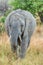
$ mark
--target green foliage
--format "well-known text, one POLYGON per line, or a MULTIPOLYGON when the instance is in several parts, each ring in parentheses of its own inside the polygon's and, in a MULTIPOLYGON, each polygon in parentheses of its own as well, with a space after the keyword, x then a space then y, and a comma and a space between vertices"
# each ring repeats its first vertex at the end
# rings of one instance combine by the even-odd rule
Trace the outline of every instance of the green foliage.
MULTIPOLYGON (((12 7, 14 11, 16 9, 21 9, 30 11, 34 16, 36 12, 37 13, 41 12, 42 13, 38 15, 41 16, 43 19, 43 0, 10 0, 9 4, 12 6, 11 10, 7 10, 4 15, 5 16, 0 17, 0 23, 4 23, 5 21, 6 16, 12 11, 12 7)), ((4 27, 2 26, 0 26, 0 30, 3 30, 4 27)))
POLYGON ((4 23, 7 16, 7 15, 11 12, 7 10, 4 15, 5 16, 1 16, 0 18, 0 22, 3 23, 4 23))
POLYGON ((43 3, 42 0, 13 0, 11 3, 11 4, 13 7, 13 9, 18 9, 19 8, 30 11, 31 13, 35 14, 35 13, 43 10, 43 6, 42 8, 43 3))
POLYGON ((2 16, 0 19, 0 33, 4 32, 5 30, 4 26, 5 18, 7 17, 2 16))
POLYGON ((4 23, 5 22, 5 18, 7 17, 3 16, 0 18, 0 22, 4 23))
POLYGON ((37 2, 37 10, 38 12, 42 12, 43 10, 43 2, 42 1, 38 1, 40 2, 37 2))
POLYGON ((12 9, 18 9, 19 8, 30 11, 31 12, 34 14, 39 10, 42 10, 43 8, 40 9, 39 7, 43 4, 42 3, 41 1, 36 2, 38 1, 32 0, 21 0, 23 1, 19 0, 14 0, 11 4, 14 8, 12 9))
POLYGON ((4 24, 2 23, 0 23, 0 34, 5 31, 4 24))

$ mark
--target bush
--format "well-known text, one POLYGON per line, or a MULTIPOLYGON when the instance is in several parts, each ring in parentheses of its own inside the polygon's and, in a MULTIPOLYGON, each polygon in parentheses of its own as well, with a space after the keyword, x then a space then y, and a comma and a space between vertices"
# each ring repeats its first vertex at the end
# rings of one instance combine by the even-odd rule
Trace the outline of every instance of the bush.
POLYGON ((0 22, 3 23, 4 23, 7 16, 10 12, 10 10, 7 10, 4 15, 5 16, 1 16, 0 18, 0 22))
POLYGON ((35 13, 43 10, 43 6, 42 8, 43 3, 42 0, 21 0, 23 1, 19 0, 14 0, 11 2, 11 6, 12 5, 14 10, 19 8, 30 11, 32 14, 36 14, 35 13))
POLYGON ((5 31, 4 24, 2 23, 0 23, 0 34, 5 31))
POLYGON ((19 0, 13 0, 15 1, 11 2, 11 4, 13 7, 13 9, 18 9, 19 8, 30 11, 30 12, 34 14, 37 10, 36 9, 36 5, 37 7, 36 2, 33 1, 35 0, 21 0, 23 1, 19 0), (33 3, 34 3, 34 4, 33 5, 33 3))
POLYGON ((7 17, 3 16, 0 18, 0 23, 4 23, 5 22, 5 18, 7 17))
POLYGON ((0 18, 0 33, 4 32, 5 30, 4 26, 5 18, 7 17, 3 16, 0 18))

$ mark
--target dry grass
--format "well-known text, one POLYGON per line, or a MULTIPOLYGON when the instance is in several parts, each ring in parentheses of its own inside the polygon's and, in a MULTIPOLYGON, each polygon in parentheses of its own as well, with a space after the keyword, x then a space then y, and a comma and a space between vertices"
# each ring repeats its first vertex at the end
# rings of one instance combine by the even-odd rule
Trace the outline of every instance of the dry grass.
POLYGON ((10 42, 8 37, 6 33, 1 34, 0 37, 0 65, 43 65, 43 24, 42 26, 38 26, 36 29, 36 31, 33 35, 31 39, 30 46, 28 50, 27 51, 26 55, 24 59, 19 59, 21 58, 17 59, 15 54, 13 53, 12 52, 10 46, 10 42))

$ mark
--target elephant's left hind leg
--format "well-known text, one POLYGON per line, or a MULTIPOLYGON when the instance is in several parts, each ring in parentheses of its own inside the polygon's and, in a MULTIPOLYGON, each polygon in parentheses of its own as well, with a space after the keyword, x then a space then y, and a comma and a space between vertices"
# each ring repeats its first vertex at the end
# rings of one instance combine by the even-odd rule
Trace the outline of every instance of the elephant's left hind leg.
POLYGON ((20 56, 21 58, 25 57, 26 52, 28 44, 28 37, 27 36, 22 40, 21 47, 20 56))

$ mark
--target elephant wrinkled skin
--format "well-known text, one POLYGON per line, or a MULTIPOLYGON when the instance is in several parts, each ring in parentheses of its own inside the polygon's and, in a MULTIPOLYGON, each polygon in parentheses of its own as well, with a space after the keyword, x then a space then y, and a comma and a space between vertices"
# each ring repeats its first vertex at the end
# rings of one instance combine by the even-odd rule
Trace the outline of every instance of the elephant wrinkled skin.
POLYGON ((25 55, 26 51, 29 46, 31 37, 35 29, 36 25, 36 21, 32 14, 29 12, 24 10, 18 9, 14 11, 9 14, 6 19, 5 24, 5 28, 8 35, 10 39, 11 44, 11 48, 13 51, 14 52, 18 53, 17 52, 18 46, 20 46, 20 50, 19 57, 21 58, 25 57, 25 55))

